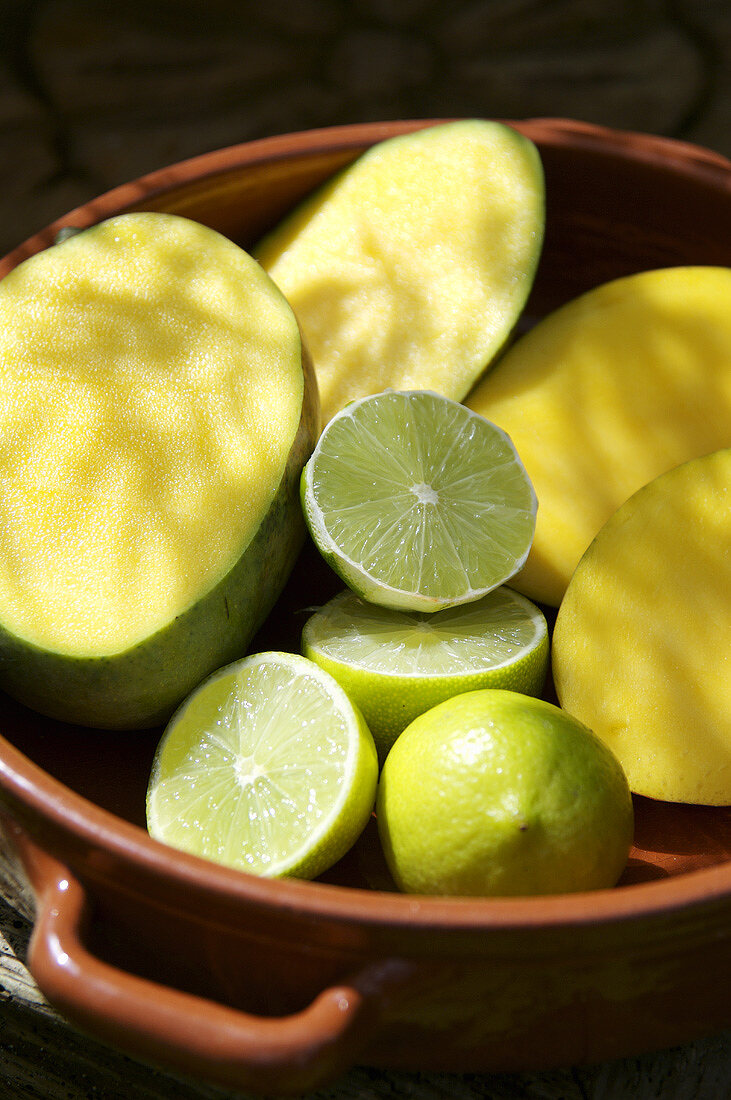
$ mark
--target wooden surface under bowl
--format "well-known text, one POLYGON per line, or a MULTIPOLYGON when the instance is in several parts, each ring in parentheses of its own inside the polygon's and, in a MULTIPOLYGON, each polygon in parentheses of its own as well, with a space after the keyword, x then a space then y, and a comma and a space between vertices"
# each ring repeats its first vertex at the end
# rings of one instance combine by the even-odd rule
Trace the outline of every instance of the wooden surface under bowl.
MULTIPOLYGON (((625 874, 615 890, 543 899, 447 899, 403 897, 393 890, 372 829, 321 883, 269 882, 208 864, 153 842, 144 831, 144 792, 159 730, 124 734, 76 729, 40 718, 3 698, 0 745, 0 798, 6 838, 20 858, 38 901, 30 970, 51 1001, 81 1026, 134 1053, 200 1074, 211 1081, 264 1091, 302 1091, 359 1060, 409 1068, 496 1070, 568 1065, 668 1045, 731 1024, 731 809, 673 805, 636 798, 636 839, 625 874), (196 956, 186 948, 196 936, 196 956)), ((634 271, 682 263, 731 265, 731 165, 713 154, 677 143, 558 120, 514 123, 539 145, 546 173, 547 225, 545 248, 524 325, 591 286, 634 271)), ((249 246, 301 197, 375 141, 426 122, 351 126, 260 141, 197 158, 117 189, 72 213, 15 251, 0 266, 0 274, 52 241, 60 224, 85 226, 124 209, 166 210, 194 217, 249 246)), ((307 609, 341 587, 310 547, 306 548, 285 592, 252 648, 296 648, 307 609)))

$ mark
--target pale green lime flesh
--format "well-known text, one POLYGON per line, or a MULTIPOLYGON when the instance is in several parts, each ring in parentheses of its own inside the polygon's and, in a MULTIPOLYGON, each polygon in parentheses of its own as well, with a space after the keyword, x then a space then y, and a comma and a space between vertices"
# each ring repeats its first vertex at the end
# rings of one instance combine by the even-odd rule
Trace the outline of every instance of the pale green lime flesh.
POLYGON ((422 712, 453 695, 483 687, 499 687, 534 695, 541 693, 547 669, 549 648, 547 624, 542 611, 521 595, 502 585, 478 601, 430 614, 392 610, 365 601, 347 589, 309 617, 302 634, 303 653, 333 675, 363 713, 382 756, 405 727, 422 712))
POLYGON ((314 877, 338 860, 355 841, 368 820, 374 802, 377 771, 375 748, 365 722, 334 680, 306 658, 287 653, 261 653, 238 661, 211 675, 176 712, 164 733, 155 757, 148 790, 147 817, 150 835, 172 846, 217 862, 260 875, 314 877))
POLYGON ((458 403, 428 391, 388 391, 353 402, 328 423, 302 475, 302 493, 305 516, 314 541, 326 559, 354 591, 371 602, 399 609, 433 611, 475 600, 511 578, 525 561, 533 538, 537 505, 533 488, 511 441, 503 431, 458 403))

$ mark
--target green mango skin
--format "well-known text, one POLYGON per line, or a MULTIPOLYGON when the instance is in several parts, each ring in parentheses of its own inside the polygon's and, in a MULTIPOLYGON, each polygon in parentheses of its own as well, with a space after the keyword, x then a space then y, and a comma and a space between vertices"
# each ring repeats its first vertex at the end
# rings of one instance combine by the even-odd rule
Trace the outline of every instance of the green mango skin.
POLYGON ((145 729, 163 724, 186 695, 209 673, 244 654, 256 631, 268 615, 285 584, 304 541, 305 531, 299 499, 300 471, 314 447, 319 431, 319 398, 312 364, 303 344, 304 393, 300 421, 280 485, 257 532, 234 566, 212 589, 162 629, 128 650, 112 655, 84 658, 68 656, 34 646, 0 627, 0 687, 33 710, 54 719, 100 729, 145 729))

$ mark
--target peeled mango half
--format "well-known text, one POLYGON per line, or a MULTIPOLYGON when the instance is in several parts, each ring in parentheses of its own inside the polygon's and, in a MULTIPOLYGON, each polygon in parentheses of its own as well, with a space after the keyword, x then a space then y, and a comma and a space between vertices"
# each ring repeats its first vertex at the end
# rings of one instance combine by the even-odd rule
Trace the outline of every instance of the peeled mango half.
POLYGON ((536 532, 531 552, 520 574, 510 584, 539 603, 558 606, 579 559, 609 516, 642 485, 680 463, 731 444, 731 269, 695 266, 651 271, 619 279, 586 293, 550 315, 515 343, 469 396, 465 404, 503 428, 510 435, 533 483, 538 500, 536 532))
POLYGON ((253 251, 286 296, 300 322, 315 365, 325 425, 348 401, 387 389, 428 389, 460 401, 496 355, 515 325, 531 288, 542 246, 545 210, 543 169, 536 146, 512 128, 493 121, 470 119, 430 127, 378 143, 309 198, 253 251))
POLYGON ((557 617, 553 639, 553 674, 561 707, 590 727, 620 759, 634 793, 669 801, 718 805, 731 804, 731 449, 723 449, 683 464, 657 478, 626 501, 599 532, 574 573, 557 617))
POLYGON ((207 673, 240 655, 282 588, 305 534, 298 499, 299 474, 318 434, 317 392, 291 308, 260 266, 232 242, 197 223, 173 215, 141 213, 119 216, 80 233, 22 263, 0 285, 0 686, 25 704, 52 717, 90 726, 122 728, 158 725, 207 673))

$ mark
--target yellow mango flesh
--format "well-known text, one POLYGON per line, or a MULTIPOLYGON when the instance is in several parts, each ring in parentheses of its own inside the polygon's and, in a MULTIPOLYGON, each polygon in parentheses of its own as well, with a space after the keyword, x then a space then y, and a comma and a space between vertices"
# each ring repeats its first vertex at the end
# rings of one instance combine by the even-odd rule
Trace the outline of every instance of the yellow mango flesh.
POLYGON ((553 640, 553 674, 561 706, 595 731, 619 757, 634 792, 661 800, 718 805, 731 803, 731 448, 689 461, 660 476, 625 502, 598 534, 573 575, 557 617, 553 640))
POLYGON ((303 397, 300 336, 290 308, 259 266, 230 241, 187 219, 157 214, 136 214, 112 219, 28 260, 0 282, 0 621, 5 630, 39 647, 74 656, 111 654, 128 649, 175 618, 226 574, 258 528, 278 489, 299 423, 303 397))
POLYGON ((538 510, 535 541, 525 566, 510 585, 541 603, 558 606, 577 562, 605 521, 632 493, 664 471, 691 458, 731 444, 731 270, 711 267, 686 267, 645 272, 608 283, 562 307, 521 338, 467 398, 466 404, 503 428, 511 436, 537 492, 538 510))
POLYGON ((290 302, 300 322, 316 368, 324 424, 350 400, 387 389, 430 389, 460 401, 504 342, 515 323, 530 290, 543 240, 544 198, 542 166, 535 146, 509 127, 484 120, 468 120, 431 127, 379 143, 318 192, 253 250, 290 302))

